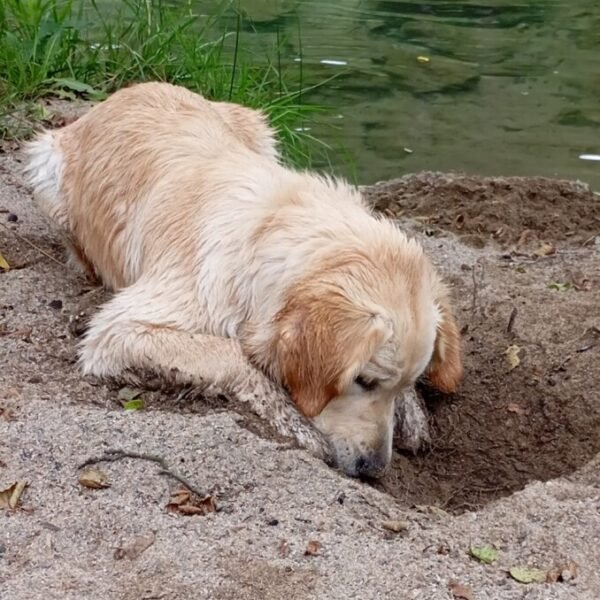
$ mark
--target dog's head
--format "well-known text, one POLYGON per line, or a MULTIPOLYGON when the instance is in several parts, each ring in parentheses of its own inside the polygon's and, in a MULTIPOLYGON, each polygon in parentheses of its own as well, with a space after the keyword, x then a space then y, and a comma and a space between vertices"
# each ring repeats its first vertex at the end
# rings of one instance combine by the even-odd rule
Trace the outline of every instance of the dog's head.
POLYGON ((338 465, 349 475, 377 477, 383 473, 391 458, 395 399, 425 373, 433 385, 446 393, 454 391, 462 376, 459 333, 446 298, 445 289, 418 245, 405 239, 398 252, 339 253, 308 278, 293 286, 276 321, 275 350, 278 375, 289 390, 296 405, 330 441, 338 465))

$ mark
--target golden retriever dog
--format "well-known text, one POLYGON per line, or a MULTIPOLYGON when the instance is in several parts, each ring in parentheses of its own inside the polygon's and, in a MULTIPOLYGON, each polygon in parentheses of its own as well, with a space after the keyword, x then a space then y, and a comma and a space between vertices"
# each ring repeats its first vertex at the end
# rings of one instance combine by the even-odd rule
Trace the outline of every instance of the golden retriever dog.
POLYGON ((84 374, 139 382, 149 371, 175 383, 201 387, 216 386, 272 423, 276 429, 353 476, 380 477, 391 459, 395 414, 408 445, 416 448, 427 435, 427 421, 414 396, 414 383, 422 376, 442 392, 454 392, 462 376, 459 334, 445 288, 419 244, 406 236, 394 223, 372 215, 356 189, 341 181, 291 169, 280 162, 273 131, 261 112, 230 103, 211 102, 186 89, 163 83, 144 83, 117 92, 76 121, 60 130, 43 132, 28 146, 28 175, 40 207, 62 231, 75 261, 116 293, 95 315, 79 350, 84 374))

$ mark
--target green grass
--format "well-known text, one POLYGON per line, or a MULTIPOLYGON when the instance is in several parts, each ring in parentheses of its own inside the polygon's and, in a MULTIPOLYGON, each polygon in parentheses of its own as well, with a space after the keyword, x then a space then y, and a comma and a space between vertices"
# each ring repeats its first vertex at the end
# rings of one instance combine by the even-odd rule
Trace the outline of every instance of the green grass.
POLYGON ((328 150, 301 131, 303 123, 320 108, 303 102, 302 74, 295 73, 291 80, 301 82, 294 90, 286 86, 286 73, 282 71, 279 46, 275 43, 272 57, 258 57, 245 50, 240 18, 234 31, 223 32, 217 15, 198 15, 193 9, 199 2, 180 3, 175 7, 157 0, 120 0, 108 5, 98 5, 97 0, 0 0, 0 138, 22 138, 30 134, 33 128, 49 116, 40 99, 51 96, 73 99, 81 98, 97 100, 129 83, 152 80, 162 80, 185 86, 215 100, 228 100, 265 110, 279 133, 284 153, 293 163, 308 166, 317 153, 322 161, 328 150))

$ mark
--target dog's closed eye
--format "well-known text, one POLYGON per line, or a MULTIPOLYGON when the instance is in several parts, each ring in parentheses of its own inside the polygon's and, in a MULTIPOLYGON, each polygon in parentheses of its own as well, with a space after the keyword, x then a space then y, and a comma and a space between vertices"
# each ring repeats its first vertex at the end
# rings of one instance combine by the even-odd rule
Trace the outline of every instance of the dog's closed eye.
POLYGON ((364 391, 373 391, 378 387, 379 383, 375 380, 370 380, 360 375, 355 378, 354 383, 361 387, 364 391))

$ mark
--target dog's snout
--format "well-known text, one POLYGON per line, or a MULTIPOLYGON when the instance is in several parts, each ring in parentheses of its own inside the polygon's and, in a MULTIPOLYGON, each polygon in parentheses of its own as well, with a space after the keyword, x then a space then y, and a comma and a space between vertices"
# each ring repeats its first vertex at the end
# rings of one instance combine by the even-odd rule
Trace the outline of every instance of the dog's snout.
POLYGON ((356 460, 354 464, 354 471, 358 477, 375 478, 381 477, 385 471, 388 465, 388 461, 380 457, 375 456, 361 455, 356 460))

